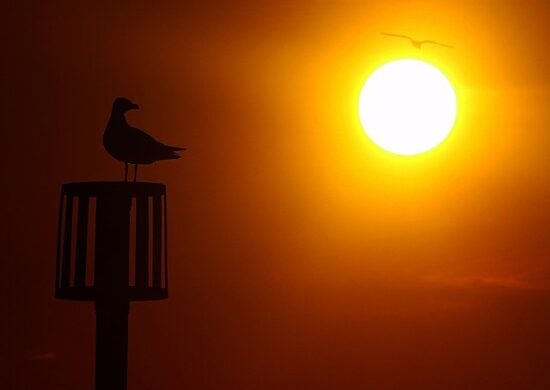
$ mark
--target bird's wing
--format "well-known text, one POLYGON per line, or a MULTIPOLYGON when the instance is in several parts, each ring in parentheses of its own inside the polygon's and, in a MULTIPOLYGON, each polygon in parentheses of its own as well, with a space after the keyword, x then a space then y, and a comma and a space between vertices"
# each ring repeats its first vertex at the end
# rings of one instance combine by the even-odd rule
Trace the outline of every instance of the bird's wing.
POLYGON ((134 145, 136 147, 150 147, 151 145, 160 144, 157 140, 142 130, 129 126, 127 129, 127 141, 134 145))
POLYGON ((130 127, 128 128, 127 141, 131 145, 133 152, 133 156, 136 161, 140 161, 142 163, 148 163, 164 159, 171 159, 181 157, 176 152, 186 150, 183 147, 166 145, 160 142, 145 132, 136 128, 130 127))
POLYGON ((445 47, 449 48, 453 48, 455 47, 447 44, 446 44, 431 40, 424 40, 419 42, 421 43, 419 44, 434 44, 445 47))
POLYGON ((387 33, 383 32, 380 34, 387 36, 393 37, 404 38, 412 41, 413 39, 410 37, 406 35, 401 34, 387 33))

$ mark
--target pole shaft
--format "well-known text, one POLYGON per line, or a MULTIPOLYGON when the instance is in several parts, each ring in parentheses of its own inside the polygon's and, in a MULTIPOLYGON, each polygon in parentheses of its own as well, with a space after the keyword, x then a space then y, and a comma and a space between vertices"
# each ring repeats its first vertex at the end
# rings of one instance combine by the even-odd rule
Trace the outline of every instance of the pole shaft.
POLYGON ((96 301, 96 377, 95 390, 127 390, 127 385, 128 340, 128 326, 129 302, 96 301))
POLYGON ((97 294, 96 307, 96 390, 127 390, 128 331, 128 324, 129 304, 127 292, 129 276, 129 223, 131 198, 123 194, 113 194, 108 197, 98 199, 97 204, 95 282, 97 294))

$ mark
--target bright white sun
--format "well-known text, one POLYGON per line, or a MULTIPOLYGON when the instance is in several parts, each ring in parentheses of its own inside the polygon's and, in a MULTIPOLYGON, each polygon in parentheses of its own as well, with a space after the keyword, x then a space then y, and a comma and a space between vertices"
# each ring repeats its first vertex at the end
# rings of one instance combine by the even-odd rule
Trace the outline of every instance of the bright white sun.
POLYGON ((423 61, 408 59, 392 61, 380 67, 369 77, 362 90, 359 102, 359 113, 361 122, 368 136, 378 145, 388 151, 402 155, 414 155, 430 150, 443 141, 451 131, 455 121, 456 113, 456 98, 453 88, 448 80, 437 68, 423 61))

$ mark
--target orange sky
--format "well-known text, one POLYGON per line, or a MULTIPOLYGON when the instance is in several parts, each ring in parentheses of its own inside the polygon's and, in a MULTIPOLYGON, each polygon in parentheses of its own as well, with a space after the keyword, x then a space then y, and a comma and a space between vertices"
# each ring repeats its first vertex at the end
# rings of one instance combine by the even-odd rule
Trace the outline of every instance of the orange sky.
POLYGON ((89 389, 93 380, 94 306, 53 300, 56 217, 61 182, 88 180, 119 180, 124 169, 102 150, 101 137, 114 96, 128 96, 142 108, 128 115, 129 122, 168 142, 189 147, 182 160, 141 168, 141 179, 168 184, 171 292, 167 302, 135 304, 131 308, 129 389, 205 389, 546 389, 550 384, 550 276, 548 154, 549 55, 546 49, 550 6, 540 1, 382 1, 233 2, 178 6, 164 2, 97 2, 86 6, 67 1, 14 3, 8 5, 2 32, 3 145, 2 238, 4 253, 0 266, 0 307, 5 319, 0 325, 0 388, 89 389), (370 72, 388 60, 410 57, 425 59, 443 70, 456 88, 459 102, 457 124, 451 136, 434 151, 415 157, 397 157, 377 148, 362 132, 356 109, 360 88, 370 72), (379 35, 382 30, 452 43, 454 50, 432 47, 418 51, 404 42, 379 35))

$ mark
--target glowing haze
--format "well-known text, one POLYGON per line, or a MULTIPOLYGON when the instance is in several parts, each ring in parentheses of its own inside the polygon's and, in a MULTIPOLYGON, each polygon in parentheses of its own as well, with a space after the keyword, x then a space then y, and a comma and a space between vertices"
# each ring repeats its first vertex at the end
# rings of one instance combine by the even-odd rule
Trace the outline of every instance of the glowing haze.
POLYGON ((130 314, 129 389, 263 390, 446 389, 491 390, 550 389, 550 109, 550 53, 543 38, 549 34, 550 1, 493 0, 205 1, 191 2, 30 0, 5 2, 2 54, 2 203, 0 308, 5 320, 0 321, 0 389, 58 390, 91 387, 94 367, 94 306, 57 301, 53 297, 59 191, 62 182, 86 180, 121 180, 123 168, 102 150, 101 137, 115 96, 126 95, 142 108, 127 115, 128 123, 189 149, 180 161, 140 167, 140 180, 166 183, 168 190, 168 237, 170 297, 166 302, 133 304, 130 314), (458 111, 453 129, 439 146, 409 158, 387 152, 365 135, 357 105, 366 80, 388 62, 414 58, 433 65, 449 79, 456 94, 458 111), (452 44, 454 49, 426 45, 420 51, 405 40, 382 36, 384 30, 452 44))

